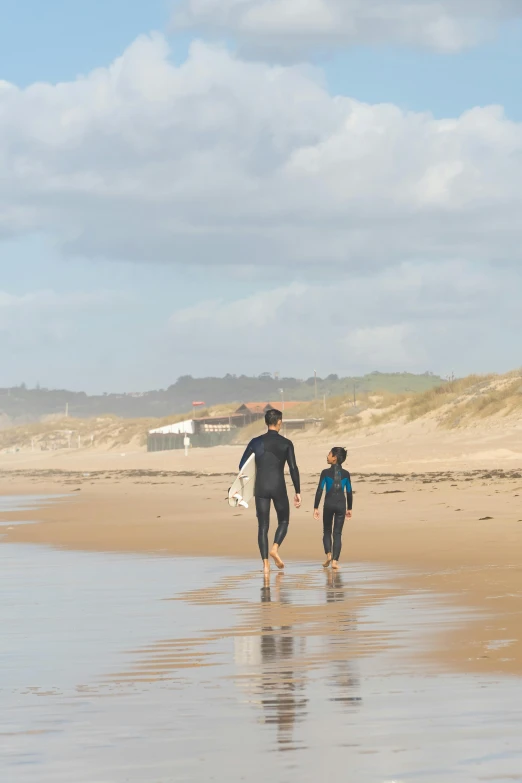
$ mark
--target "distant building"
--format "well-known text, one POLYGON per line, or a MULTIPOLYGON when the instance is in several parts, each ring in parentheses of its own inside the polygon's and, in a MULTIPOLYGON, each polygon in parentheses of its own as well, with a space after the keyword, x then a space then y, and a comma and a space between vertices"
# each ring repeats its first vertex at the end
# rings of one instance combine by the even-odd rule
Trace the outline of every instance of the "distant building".
POLYGON ((194 434, 195 429, 194 426, 194 419, 189 419, 191 420, 182 421, 149 431, 149 435, 162 434, 194 434))
MULTIPOLYGON (((272 408, 282 409, 281 403, 269 403, 250 402, 242 404, 233 414, 223 416, 203 417, 182 421, 149 431, 148 435, 147 446, 148 451, 158 451, 171 450, 183 448, 183 439, 185 435, 192 435, 191 443, 195 447, 209 447, 228 444, 232 442, 240 429, 264 418, 266 412, 272 408)), ((319 421, 318 419, 289 419, 285 415, 284 422, 285 429, 305 429, 307 425, 319 421)), ((284 403, 285 413, 288 408, 292 408, 302 403, 294 401, 284 403)))

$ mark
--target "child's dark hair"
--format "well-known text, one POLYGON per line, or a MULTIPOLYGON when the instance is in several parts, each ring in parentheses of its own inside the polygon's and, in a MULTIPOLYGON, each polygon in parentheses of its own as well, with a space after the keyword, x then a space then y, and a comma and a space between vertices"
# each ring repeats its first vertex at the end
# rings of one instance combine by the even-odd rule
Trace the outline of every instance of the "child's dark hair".
POLYGON ((342 465, 345 461, 347 457, 347 450, 342 447, 333 447, 331 451, 332 456, 337 458, 337 465, 342 465))

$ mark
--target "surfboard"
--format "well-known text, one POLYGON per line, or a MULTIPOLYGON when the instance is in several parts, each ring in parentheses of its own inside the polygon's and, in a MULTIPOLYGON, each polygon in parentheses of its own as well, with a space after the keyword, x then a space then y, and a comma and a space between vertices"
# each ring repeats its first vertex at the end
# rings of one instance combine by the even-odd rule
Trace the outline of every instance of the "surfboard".
POLYGON ((253 453, 248 459, 229 490, 228 495, 228 501, 230 506, 235 508, 239 506, 247 509, 254 496, 256 470, 255 457, 253 453))

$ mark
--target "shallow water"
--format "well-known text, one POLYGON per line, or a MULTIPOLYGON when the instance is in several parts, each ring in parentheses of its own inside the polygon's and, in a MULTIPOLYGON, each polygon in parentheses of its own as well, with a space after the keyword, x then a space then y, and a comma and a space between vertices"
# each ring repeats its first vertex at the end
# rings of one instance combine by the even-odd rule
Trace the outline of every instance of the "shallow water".
POLYGON ((278 782, 317 781, 331 774, 354 783, 404 781, 491 781, 522 780, 522 681, 427 672, 420 656, 440 627, 465 620, 436 596, 425 593, 398 594, 390 571, 347 564, 340 575, 326 574, 315 564, 295 564, 265 585, 256 562, 87 554, 8 544, 0 546, 0 780, 10 783, 164 783, 174 781, 264 781, 267 776, 278 782))
MULTIPOLYGON (((0 496, 0 513, 26 511, 34 512, 37 509, 53 502, 58 498, 63 497, 63 495, 23 496, 0 496)), ((29 524, 33 521, 38 520, 8 521, 0 519, 0 535, 3 527, 4 528, 22 524, 29 524)))

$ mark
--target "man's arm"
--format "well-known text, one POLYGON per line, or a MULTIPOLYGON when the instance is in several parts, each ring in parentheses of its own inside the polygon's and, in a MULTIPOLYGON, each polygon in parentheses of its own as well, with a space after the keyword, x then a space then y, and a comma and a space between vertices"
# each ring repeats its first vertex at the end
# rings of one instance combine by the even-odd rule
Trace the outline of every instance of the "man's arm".
POLYGON ((289 441, 289 446, 287 460, 289 468, 290 474, 294 487, 296 495, 300 495, 300 477, 299 470, 297 466, 293 444, 289 441))
POLYGON ((325 485, 325 469, 321 473, 315 497, 314 506, 314 510, 318 509, 321 501, 322 495, 325 485))
POLYGON ((254 451, 253 444, 253 439, 248 445, 243 455, 239 464, 239 470, 241 471, 243 467, 251 455, 255 453, 254 451))

